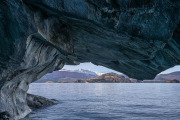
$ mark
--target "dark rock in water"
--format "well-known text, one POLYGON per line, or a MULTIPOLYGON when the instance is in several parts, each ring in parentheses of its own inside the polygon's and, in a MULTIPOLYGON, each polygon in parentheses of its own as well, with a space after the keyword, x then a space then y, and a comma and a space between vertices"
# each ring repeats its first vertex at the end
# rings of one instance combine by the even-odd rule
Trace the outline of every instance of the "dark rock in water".
POLYGON ((36 109, 41 107, 53 105, 57 104, 57 100, 53 99, 48 99, 40 96, 29 94, 27 94, 27 102, 28 106, 32 109, 36 109))
POLYGON ((76 80, 72 82, 76 83, 85 83, 87 81, 83 80, 76 80))
POLYGON ((6 111, 16 120, 24 117, 31 112, 26 100, 28 87, 30 83, 40 78, 47 73, 62 69, 65 64, 72 65, 76 65, 83 62, 91 62, 97 65, 101 65, 126 74, 131 78, 135 78, 139 80, 148 79, 152 79, 160 72, 176 65, 180 65, 180 1, 178 0, 95 0, 1 0, 0 9, 0 93, 0 111, 6 111))
POLYGON ((6 110, 5 112, 1 112, 0 115, 0 120, 10 120, 11 119, 10 115, 6 110))

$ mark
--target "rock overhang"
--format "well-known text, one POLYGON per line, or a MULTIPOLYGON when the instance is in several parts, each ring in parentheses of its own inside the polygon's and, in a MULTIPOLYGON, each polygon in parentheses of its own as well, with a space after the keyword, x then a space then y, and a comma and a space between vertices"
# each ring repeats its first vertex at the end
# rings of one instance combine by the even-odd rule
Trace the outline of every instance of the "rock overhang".
POLYGON ((173 1, 167 0, 163 2, 161 1, 135 1, 129 0, 125 2, 123 1, 102 1, 100 2, 91 0, 69 1, 56 1, 51 2, 47 1, 22 0, 25 4, 34 10, 35 22, 38 29, 42 36, 49 41, 64 50, 73 54, 76 62, 91 62, 97 65, 101 65, 124 73, 134 78, 141 79, 152 79, 157 74, 166 69, 175 65, 170 62, 169 64, 161 62, 156 59, 172 59, 178 64, 179 59, 162 52, 174 40, 172 37, 178 26, 179 20, 179 6, 177 1, 173 1), (129 65, 130 72, 124 67, 129 65), (53 34, 51 33, 59 34, 59 37, 53 34), (36 18, 41 19, 38 23, 36 18))
POLYGON ((141 80, 146 79, 153 79, 158 73, 176 65, 180 65, 180 2, 177 0, 120 0, 103 0, 99 1, 95 0, 38 0, 4 0, 0 6, 0 70, 0 112, 8 111, 9 115, 16 119, 22 118, 31 111, 28 106, 26 100, 28 87, 30 83, 38 79, 45 74, 62 68, 64 64, 75 65, 84 62, 91 62, 97 65, 101 65, 114 70, 124 73, 130 77, 141 80))

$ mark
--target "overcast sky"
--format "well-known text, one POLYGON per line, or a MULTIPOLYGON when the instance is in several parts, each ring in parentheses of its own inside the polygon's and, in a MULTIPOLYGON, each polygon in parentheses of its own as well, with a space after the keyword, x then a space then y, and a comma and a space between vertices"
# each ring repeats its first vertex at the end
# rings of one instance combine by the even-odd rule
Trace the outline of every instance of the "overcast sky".
MULTIPOLYGON (((76 66, 66 65, 65 66, 63 69, 73 70, 80 69, 84 69, 93 71, 98 72, 104 73, 113 72, 119 73, 119 72, 106 68, 102 66, 97 66, 91 63, 81 63, 81 64, 76 66)), ((170 73, 176 71, 180 71, 180 65, 179 65, 177 66, 176 66, 167 70, 162 72, 163 74, 170 73)))

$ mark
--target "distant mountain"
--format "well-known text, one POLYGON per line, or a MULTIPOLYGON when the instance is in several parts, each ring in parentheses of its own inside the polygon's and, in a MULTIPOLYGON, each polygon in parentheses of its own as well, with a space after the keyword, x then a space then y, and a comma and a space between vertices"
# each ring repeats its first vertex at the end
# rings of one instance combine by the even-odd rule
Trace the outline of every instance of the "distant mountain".
POLYGON ((174 72, 167 74, 160 74, 156 76, 154 80, 165 80, 163 81, 168 80, 172 80, 177 79, 175 80, 180 80, 180 71, 176 71, 178 72, 174 72))
MULTIPOLYGON (((63 69, 59 71, 55 71, 51 73, 47 74, 37 81, 35 82, 38 83, 65 83, 70 82, 83 83, 87 82, 94 83, 96 82, 101 83, 125 83, 130 82, 134 83, 139 81, 138 80, 130 78, 127 76, 123 74, 109 73, 104 74, 104 73, 93 72, 93 71, 83 69, 73 70, 67 70, 63 69)), ((174 72, 167 74, 160 74, 156 76, 154 80, 145 80, 141 82, 148 83, 165 83, 172 81, 170 80, 174 80, 171 82, 174 82, 176 80, 180 81, 180 71, 176 71, 178 72, 174 72)))
POLYGON ((98 76, 103 74, 105 73, 101 73, 88 70, 82 69, 77 69, 79 70, 74 70, 74 72, 84 73, 86 74, 93 75, 97 75, 95 76, 99 75, 98 76))
POLYGON ((59 71, 55 71, 51 73, 49 73, 44 76, 40 79, 35 82, 38 83, 57 83, 68 82, 72 82, 76 80, 85 80, 90 78, 94 78, 98 76, 99 75, 95 73, 95 72, 87 70, 82 69, 78 70, 67 70, 63 69, 59 71))
MULTIPOLYGON (((127 78, 124 76, 119 74, 113 73, 107 73, 105 74, 104 74, 100 76, 95 78, 87 79, 86 82, 91 83, 127 83, 136 82, 136 80, 134 79, 127 78)), ((76 82, 78 82, 77 80, 76 82)))
POLYGON ((174 72, 167 74, 159 74, 156 76, 154 80, 145 80, 142 82, 149 82, 162 83, 166 82, 166 84, 168 80, 169 81, 174 80, 172 81, 176 80, 180 81, 180 71, 176 71, 178 72, 174 72))

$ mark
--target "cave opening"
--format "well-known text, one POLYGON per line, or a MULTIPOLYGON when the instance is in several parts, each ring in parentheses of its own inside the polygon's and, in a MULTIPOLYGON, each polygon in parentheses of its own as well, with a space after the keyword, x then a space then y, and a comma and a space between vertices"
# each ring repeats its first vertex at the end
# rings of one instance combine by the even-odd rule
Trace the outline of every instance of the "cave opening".
MULTIPOLYGON (((118 113, 123 113, 119 106, 133 110, 123 116, 141 117, 137 115, 144 113, 144 111, 133 111, 143 108, 148 108, 153 107, 161 113, 161 110, 168 110, 169 106, 161 106, 162 102, 166 105, 173 103, 174 108, 179 107, 176 100, 180 97, 177 93, 179 86, 165 85, 161 85, 163 93, 161 94, 159 89, 152 85, 132 84, 129 82, 142 82, 142 80, 148 80, 153 79, 156 75, 165 70, 176 65, 180 65, 180 44, 179 40, 180 36, 179 32, 180 24, 180 4, 179 0, 150 0, 143 2, 140 0, 119 0, 116 2, 113 0, 104 0, 100 1, 92 0, 34 0, 2 0, 0 7, 0 100, 0 119, 10 119, 17 120, 23 118, 32 111, 34 107, 53 104, 57 100, 51 100, 38 96, 27 93, 30 84, 36 86, 36 90, 41 94, 39 90, 42 86, 32 82, 42 78, 45 74, 53 72, 52 74, 63 68, 65 64, 72 65, 77 65, 81 63, 89 61, 97 65, 101 65, 114 70, 121 72, 125 74, 108 73, 92 78, 85 78, 87 83, 91 82, 95 83, 98 82, 101 84, 81 84, 83 78, 76 81, 78 84, 64 84, 58 84, 61 87, 55 86, 51 87, 56 84, 43 84, 50 89, 43 88, 45 93, 62 93, 61 96, 64 100, 63 102, 68 101, 65 105, 58 108, 69 106, 71 112, 66 111, 66 109, 61 109, 68 113, 72 114, 74 118, 81 119, 89 117, 94 118, 100 117, 102 119, 109 118, 108 113, 113 113, 112 119, 121 118, 118 113), (140 98, 151 100, 155 100, 157 104, 147 104, 152 102, 141 101, 140 98), (124 82, 131 84, 110 84, 108 85, 101 82, 111 83, 124 82), (79 112, 75 112, 75 104, 79 102, 77 108, 81 108, 79 112), (167 101, 163 102, 157 100, 166 100, 172 97, 171 102, 167 101), (91 109, 83 109, 84 106, 88 107, 91 109), (157 93, 150 92, 155 89, 157 93), (115 110, 119 111, 113 116, 115 110), (127 101, 131 101, 128 107, 127 101), (98 109, 92 109, 99 105, 98 109), (172 93, 166 90, 167 87, 172 93), (67 94, 68 91, 73 94, 67 94), (103 113, 97 112, 103 110, 103 113), (159 98, 161 95, 164 99, 159 98)), ((177 77, 172 81, 171 79, 178 74, 176 72, 170 75, 167 82, 178 82, 177 77)), ((160 74, 158 78, 165 82, 164 74, 160 74)), ((165 116, 160 114, 156 116, 163 116, 167 119, 172 114, 165 116)), ((63 120, 64 112, 60 111, 60 114, 63 120)), ((145 114, 148 116, 153 116, 149 111, 145 114)), ((46 116, 48 119, 54 115, 52 112, 52 116, 46 116)), ((51 109, 51 112, 56 111, 51 109)))

